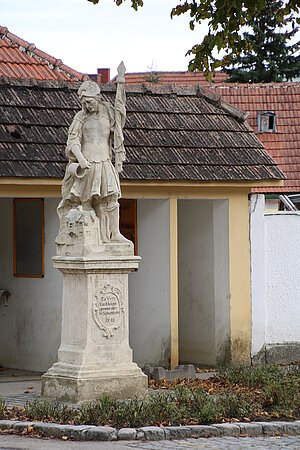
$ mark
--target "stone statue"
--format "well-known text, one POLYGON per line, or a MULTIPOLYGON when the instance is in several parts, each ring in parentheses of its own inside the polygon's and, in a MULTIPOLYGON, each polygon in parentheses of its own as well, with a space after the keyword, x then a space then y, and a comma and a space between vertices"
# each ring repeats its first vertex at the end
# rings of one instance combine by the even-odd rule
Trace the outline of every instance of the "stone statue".
POLYGON ((125 157, 123 130, 126 118, 125 101, 125 67, 123 61, 118 68, 117 89, 114 107, 109 103, 101 99, 99 86, 93 81, 84 81, 77 92, 82 105, 82 110, 76 114, 69 129, 66 151, 66 155, 69 160, 62 186, 62 199, 57 209, 60 220, 60 230, 55 242, 59 245, 65 245, 67 236, 71 209, 77 208, 80 214, 87 212, 92 219, 99 218, 100 230, 100 243, 126 243, 130 242, 119 232, 119 205, 118 200, 121 196, 119 174, 122 170, 125 157), (112 149, 114 152, 115 164, 112 163, 112 149))
POLYGON ((57 246, 57 255, 52 258, 53 264, 63 275, 61 344, 59 348, 57 362, 42 376, 42 396, 75 403, 91 401, 104 395, 108 395, 118 399, 135 398, 143 398, 147 393, 147 377, 132 360, 132 351, 129 345, 128 273, 137 271, 141 257, 134 255, 134 244, 119 233, 119 207, 118 200, 121 195, 119 177, 125 157, 124 140, 122 131, 125 120, 125 68, 122 62, 118 69, 117 89, 114 107, 101 99, 99 86, 94 82, 84 81, 78 91, 83 109, 76 115, 69 129, 66 153, 69 160, 62 186, 62 199, 58 207, 60 222, 59 234, 56 240, 57 246), (113 151, 115 156, 113 166, 112 159, 113 151))

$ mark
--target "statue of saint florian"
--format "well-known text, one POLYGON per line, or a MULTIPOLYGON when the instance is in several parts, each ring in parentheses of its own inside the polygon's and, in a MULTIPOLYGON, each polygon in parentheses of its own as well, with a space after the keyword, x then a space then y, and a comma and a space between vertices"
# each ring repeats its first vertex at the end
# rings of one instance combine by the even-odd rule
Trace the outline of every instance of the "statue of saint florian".
POLYGON ((58 207, 58 213, 60 220, 60 229, 56 241, 57 245, 66 243, 67 224, 66 217, 70 209, 82 205, 83 210, 93 210, 99 219, 101 240, 105 243, 124 242, 129 242, 119 231, 119 206, 118 199, 121 195, 119 176, 125 159, 125 153, 123 131, 126 117, 125 102, 125 67, 122 62, 118 68, 117 89, 114 107, 109 103, 101 99, 99 85, 89 80, 82 83, 78 91, 79 96, 82 106, 82 110, 76 114, 69 129, 66 151, 66 155, 69 160, 62 186, 62 199, 58 207), (114 151, 115 165, 112 164, 112 150, 114 151))

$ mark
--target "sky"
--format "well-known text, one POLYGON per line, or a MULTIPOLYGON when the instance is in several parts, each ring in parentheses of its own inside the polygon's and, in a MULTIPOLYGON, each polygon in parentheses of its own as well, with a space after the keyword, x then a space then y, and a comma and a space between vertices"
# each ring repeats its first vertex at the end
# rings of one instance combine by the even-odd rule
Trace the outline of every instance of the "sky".
POLYGON ((117 6, 113 0, 99 0, 97 6, 86 0, 0 0, 0 25, 7 27, 9 31, 31 43, 35 43, 36 47, 63 61, 63 63, 78 71, 91 74, 97 72, 97 68, 110 68, 112 77, 116 74, 119 63, 123 60, 128 72, 163 71, 186 71, 191 57, 185 57, 186 52, 195 44, 201 41, 206 30, 205 26, 197 27, 193 32, 189 28, 189 16, 170 18, 171 7, 179 3, 179 0, 144 0, 144 7, 135 12, 130 6, 132 1, 126 0, 124 4, 117 6))

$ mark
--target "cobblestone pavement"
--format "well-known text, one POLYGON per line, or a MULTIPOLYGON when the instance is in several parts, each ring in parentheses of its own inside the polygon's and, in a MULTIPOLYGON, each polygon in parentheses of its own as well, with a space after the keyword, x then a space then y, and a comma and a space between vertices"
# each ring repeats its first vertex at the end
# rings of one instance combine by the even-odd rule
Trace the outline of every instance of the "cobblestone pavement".
POLYGON ((11 435, 9 436, 0 436, 0 450, 132 450, 136 449, 145 450, 204 450, 249 450, 279 449, 300 450, 300 438, 292 436, 286 437, 251 437, 234 438, 234 437, 190 439, 175 441, 137 442, 83 442, 36 439, 11 435))

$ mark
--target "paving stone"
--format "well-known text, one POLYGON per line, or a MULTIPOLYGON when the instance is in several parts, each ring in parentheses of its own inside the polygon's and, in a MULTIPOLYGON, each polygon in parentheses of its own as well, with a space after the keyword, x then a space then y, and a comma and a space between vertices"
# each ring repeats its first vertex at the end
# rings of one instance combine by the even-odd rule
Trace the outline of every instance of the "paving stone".
POLYGON ((221 434, 220 430, 213 426, 199 425, 192 425, 194 426, 190 426, 191 432, 191 437, 215 437, 220 435, 221 434))
POLYGON ((261 436, 263 433, 262 425, 256 423, 240 422, 235 425, 238 425, 240 429, 240 433, 245 435, 254 436, 261 436))
POLYGON ((143 432, 144 434, 144 439, 149 440, 160 440, 165 439, 165 433, 163 428, 152 426, 148 426, 150 427, 142 427, 137 430, 137 432, 143 432))
POLYGON ((119 440, 135 440, 137 433, 135 428, 122 428, 117 432, 117 436, 119 440))
POLYGON ((91 428, 85 432, 85 440, 92 440, 107 441, 116 440, 117 438, 117 431, 115 428, 103 426, 96 426, 91 428))
POLYGON ((223 424, 213 424, 213 426, 220 430, 220 434, 226 436, 239 436, 240 434, 240 429, 238 425, 230 423, 225 423, 223 424))
POLYGON ((191 437, 191 427, 187 426, 174 426, 172 427, 164 427, 166 440, 167 439, 181 439, 191 437))

